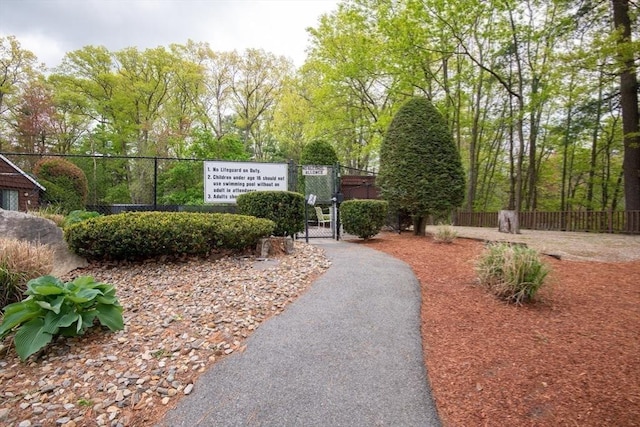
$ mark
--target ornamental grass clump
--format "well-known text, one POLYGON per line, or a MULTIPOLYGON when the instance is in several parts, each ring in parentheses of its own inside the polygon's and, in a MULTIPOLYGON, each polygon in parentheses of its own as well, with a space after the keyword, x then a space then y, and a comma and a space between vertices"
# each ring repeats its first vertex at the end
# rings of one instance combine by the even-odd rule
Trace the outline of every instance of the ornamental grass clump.
POLYGON ((58 278, 51 276, 42 276, 28 281, 25 300, 8 305, 4 309, 4 315, 0 328, 0 341, 15 331, 13 342, 18 356, 23 361, 44 347, 58 336, 72 337, 84 334, 86 330, 94 326, 96 321, 114 331, 123 329, 122 307, 117 298, 114 286, 96 281, 91 276, 81 276, 69 282, 64 283, 58 278))
POLYGON ((40 217, 51 221, 55 223, 58 227, 62 228, 66 219, 64 214, 62 210, 58 207, 51 205, 48 206, 39 208, 40 209, 29 211, 28 213, 34 216, 40 217))
POLYGON ((458 235, 454 228, 450 225, 441 223, 437 227, 435 232, 433 236, 434 241, 438 243, 452 243, 456 239, 458 235))
POLYGON ((16 302, 21 300, 29 280, 50 273, 53 265, 53 250, 47 246, 14 239, 0 239, 0 307, 16 302))
POLYGON ((497 297, 510 303, 520 304, 533 300, 535 296, 543 284, 550 269, 540 259, 538 252, 530 248, 520 245, 513 245, 506 243, 497 244, 491 244, 480 258, 476 266, 476 270, 481 285, 485 287, 497 297))

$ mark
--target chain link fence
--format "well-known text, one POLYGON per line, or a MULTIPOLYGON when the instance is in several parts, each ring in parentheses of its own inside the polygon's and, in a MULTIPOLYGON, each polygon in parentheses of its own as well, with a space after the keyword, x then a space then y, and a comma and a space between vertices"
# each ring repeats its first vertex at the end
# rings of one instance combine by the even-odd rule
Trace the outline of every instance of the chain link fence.
MULTIPOLYGON (((114 214, 129 211, 162 211, 219 212, 236 213, 235 203, 205 203, 205 159, 132 156, 107 156, 101 155, 16 153, 7 152, 2 154, 25 173, 36 180, 34 169, 37 163, 45 157, 63 158, 80 168, 87 178, 88 188, 86 209, 104 214, 114 214)), ((339 238, 341 233, 339 213, 339 205, 343 200, 358 199, 375 199, 379 197, 379 191, 375 184, 375 173, 339 165, 298 165, 288 162, 287 190, 301 192, 309 202, 312 197, 314 202, 306 204, 306 226, 309 237, 339 238)))

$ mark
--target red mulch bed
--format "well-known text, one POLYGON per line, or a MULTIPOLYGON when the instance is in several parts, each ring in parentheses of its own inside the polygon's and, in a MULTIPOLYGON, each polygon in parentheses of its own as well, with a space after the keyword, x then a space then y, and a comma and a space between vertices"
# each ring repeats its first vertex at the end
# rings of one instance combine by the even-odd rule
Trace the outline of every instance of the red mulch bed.
POLYGON ((640 261, 615 263, 561 261, 547 256, 542 259, 553 268, 536 302, 522 306, 507 305, 488 293, 475 282, 474 263, 483 250, 482 242, 458 238, 451 244, 436 243, 429 237, 386 233, 363 244, 405 260, 411 267, 422 285, 422 332, 425 361, 437 408, 445 426, 640 426, 640 261))

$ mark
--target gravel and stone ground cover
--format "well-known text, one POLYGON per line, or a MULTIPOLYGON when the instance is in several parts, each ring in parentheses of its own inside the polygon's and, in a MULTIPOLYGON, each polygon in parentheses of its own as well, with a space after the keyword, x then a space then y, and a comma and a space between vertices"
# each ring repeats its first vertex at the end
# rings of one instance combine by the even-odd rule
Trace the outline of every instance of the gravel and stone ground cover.
POLYGON ((0 425, 15 426, 151 426, 181 397, 192 391, 196 377, 214 363, 233 353, 242 351, 246 338, 268 318, 278 314, 304 291, 330 264, 319 248, 296 241, 294 253, 264 260, 253 257, 230 257, 214 260, 194 259, 172 262, 97 264, 73 272, 63 279, 68 280, 81 275, 89 275, 100 281, 116 285, 119 299, 124 308, 125 330, 114 333, 90 329, 86 335, 72 339, 59 339, 39 354, 21 363, 8 339, 0 345, 0 425))

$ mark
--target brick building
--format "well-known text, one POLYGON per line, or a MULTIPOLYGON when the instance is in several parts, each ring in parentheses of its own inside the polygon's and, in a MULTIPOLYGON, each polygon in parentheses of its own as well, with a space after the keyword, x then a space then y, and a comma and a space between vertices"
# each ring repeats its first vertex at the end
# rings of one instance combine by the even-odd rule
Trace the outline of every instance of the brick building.
POLYGON ((14 210, 25 211, 37 209, 40 203, 41 192, 47 190, 30 176, 14 164, 4 156, 0 154, 0 208, 7 210, 14 210))

